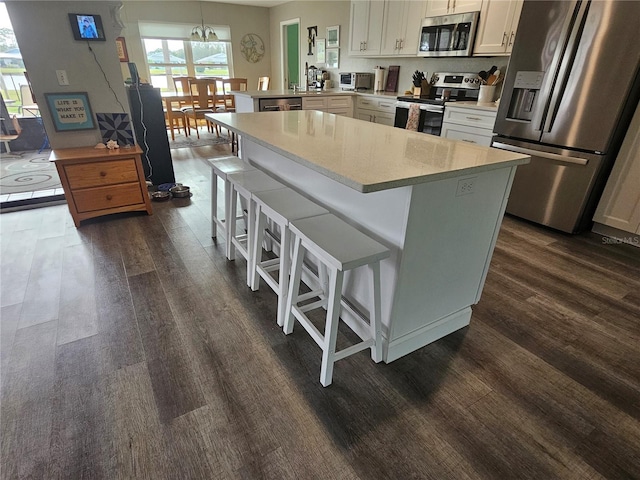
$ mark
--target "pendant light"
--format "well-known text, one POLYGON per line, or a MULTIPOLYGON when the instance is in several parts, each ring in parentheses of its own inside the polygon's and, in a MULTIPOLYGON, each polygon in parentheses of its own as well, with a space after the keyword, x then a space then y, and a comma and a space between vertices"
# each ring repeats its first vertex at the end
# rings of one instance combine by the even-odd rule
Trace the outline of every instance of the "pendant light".
POLYGON ((209 26, 205 26, 204 21, 202 9, 202 4, 203 3, 199 2, 201 14, 201 25, 198 25, 193 28, 191 34, 191 40, 196 41, 205 42, 214 41, 218 41, 218 37, 215 32, 213 28, 209 26))

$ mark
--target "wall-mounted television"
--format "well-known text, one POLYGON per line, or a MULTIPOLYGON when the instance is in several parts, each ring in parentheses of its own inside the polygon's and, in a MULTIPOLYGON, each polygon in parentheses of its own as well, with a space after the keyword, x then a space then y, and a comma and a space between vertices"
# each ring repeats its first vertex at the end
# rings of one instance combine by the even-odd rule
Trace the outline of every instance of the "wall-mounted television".
POLYGON ((74 37, 76 40, 99 41, 105 41, 104 31, 100 15, 90 14, 70 13, 69 17, 74 37))

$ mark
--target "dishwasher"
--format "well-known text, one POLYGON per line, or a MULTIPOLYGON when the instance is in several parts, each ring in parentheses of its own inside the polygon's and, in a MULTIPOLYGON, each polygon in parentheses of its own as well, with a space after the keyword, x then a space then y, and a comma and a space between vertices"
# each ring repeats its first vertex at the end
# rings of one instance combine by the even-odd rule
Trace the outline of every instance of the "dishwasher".
POLYGON ((281 111, 298 110, 302 110, 302 97, 288 97, 286 98, 263 98, 259 99, 259 112, 270 111, 281 111))

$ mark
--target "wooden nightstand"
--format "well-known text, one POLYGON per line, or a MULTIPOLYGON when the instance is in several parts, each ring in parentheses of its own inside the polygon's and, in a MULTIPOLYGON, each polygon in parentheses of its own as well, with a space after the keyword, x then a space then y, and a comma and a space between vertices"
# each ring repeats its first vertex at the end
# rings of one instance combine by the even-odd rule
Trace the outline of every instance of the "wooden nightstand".
POLYGON ((141 161, 142 150, 137 146, 112 150, 89 147, 58 149, 52 150, 49 159, 55 163, 75 225, 79 227, 82 220, 114 213, 134 211, 145 211, 151 216, 152 211, 141 161))

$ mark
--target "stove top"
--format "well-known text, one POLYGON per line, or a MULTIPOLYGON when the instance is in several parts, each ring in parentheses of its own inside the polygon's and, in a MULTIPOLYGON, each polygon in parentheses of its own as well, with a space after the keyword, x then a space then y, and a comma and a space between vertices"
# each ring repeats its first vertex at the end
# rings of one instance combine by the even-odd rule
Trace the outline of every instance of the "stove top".
POLYGON ((431 84, 429 95, 424 97, 402 96, 396 97, 400 101, 415 103, 443 105, 447 101, 477 100, 481 81, 476 73, 434 73, 431 78, 430 84, 431 84))

